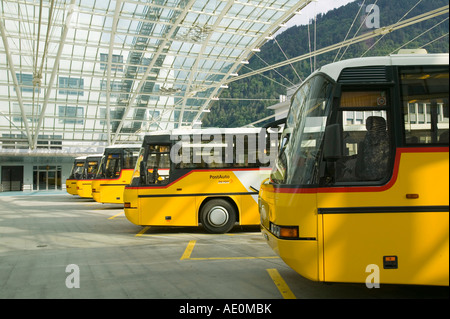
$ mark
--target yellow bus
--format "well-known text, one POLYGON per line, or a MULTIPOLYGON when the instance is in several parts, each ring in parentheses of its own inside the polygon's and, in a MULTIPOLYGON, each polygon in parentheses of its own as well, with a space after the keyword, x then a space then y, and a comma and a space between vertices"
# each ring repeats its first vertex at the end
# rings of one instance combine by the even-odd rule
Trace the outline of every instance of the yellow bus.
POLYGON ((76 182, 77 193, 80 197, 85 198, 92 198, 92 182, 95 176, 101 160, 103 154, 95 154, 87 156, 84 165, 82 173, 80 177, 76 182))
POLYGON ((270 164, 274 160, 277 149, 278 136, 276 131, 267 133, 265 128, 241 128, 239 129, 207 129, 177 130, 169 132, 159 132, 145 137, 131 184, 125 188, 124 197, 126 218, 134 224, 146 226, 197 226, 201 224, 209 233, 224 233, 230 231, 237 221, 241 225, 259 225, 259 216, 257 202, 258 186, 270 174, 270 164), (272 135, 272 145, 269 139, 272 135))
POLYGON ((96 175, 92 183, 92 194, 94 200, 100 203, 118 203, 123 204, 123 195, 124 187, 130 183, 139 151, 140 151, 140 145, 132 144, 126 144, 122 145, 115 145, 106 147, 99 167, 96 175))
POLYGON ((262 183, 259 196, 259 206, 263 236, 285 263, 305 278, 315 281, 379 284, 449 285, 449 82, 448 54, 396 54, 392 56, 351 59, 324 66, 309 76, 293 96, 283 132, 280 139, 280 149, 270 178, 262 183))
POLYGON ((72 167, 71 172, 69 176, 66 180, 66 190, 69 194, 74 195, 78 195, 77 186, 77 180, 81 178, 86 159, 86 156, 83 156, 75 158, 74 163, 72 167))

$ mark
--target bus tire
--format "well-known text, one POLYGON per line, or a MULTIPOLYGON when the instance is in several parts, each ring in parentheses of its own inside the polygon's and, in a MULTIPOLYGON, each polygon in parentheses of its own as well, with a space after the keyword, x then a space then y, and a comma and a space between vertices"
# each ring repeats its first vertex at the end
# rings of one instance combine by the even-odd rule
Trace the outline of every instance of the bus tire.
POLYGON ((236 212, 234 207, 227 200, 221 199, 214 199, 207 202, 202 208, 200 214, 200 219, 203 226, 209 233, 225 233, 232 229, 236 221, 236 212))

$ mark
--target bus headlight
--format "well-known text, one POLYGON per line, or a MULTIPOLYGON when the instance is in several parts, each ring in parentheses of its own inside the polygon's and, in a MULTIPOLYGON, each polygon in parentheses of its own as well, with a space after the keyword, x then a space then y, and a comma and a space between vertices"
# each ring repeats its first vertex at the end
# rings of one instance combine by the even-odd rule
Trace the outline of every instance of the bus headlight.
POLYGON ((280 239, 298 239, 299 237, 299 230, 298 226, 282 226, 274 224, 275 223, 270 223, 270 232, 280 239))

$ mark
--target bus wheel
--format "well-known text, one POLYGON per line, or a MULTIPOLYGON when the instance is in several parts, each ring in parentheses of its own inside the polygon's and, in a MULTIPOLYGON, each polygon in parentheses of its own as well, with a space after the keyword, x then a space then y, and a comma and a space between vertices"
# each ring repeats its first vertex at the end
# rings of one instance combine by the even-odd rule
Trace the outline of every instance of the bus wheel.
POLYGON ((207 202, 203 207, 200 214, 202 224, 207 231, 211 233, 225 233, 232 229, 236 221, 236 213, 234 207, 227 201, 223 199, 214 199, 207 202))

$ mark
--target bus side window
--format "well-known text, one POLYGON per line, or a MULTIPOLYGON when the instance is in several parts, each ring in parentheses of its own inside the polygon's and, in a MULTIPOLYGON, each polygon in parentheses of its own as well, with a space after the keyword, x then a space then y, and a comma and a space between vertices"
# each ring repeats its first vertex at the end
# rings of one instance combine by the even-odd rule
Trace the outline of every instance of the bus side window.
POLYGON ((360 144, 355 167, 355 175, 361 180, 373 181, 374 180, 381 180, 386 177, 388 168, 390 147, 388 131, 386 129, 386 120, 380 116, 371 116, 366 119, 366 125, 367 131, 363 140, 360 144))
POLYGON ((448 144, 449 126, 449 88, 448 79, 449 73, 448 66, 413 66, 411 67, 404 67, 400 69, 401 88, 403 109, 405 142, 407 144, 448 144))
POLYGON ((342 122, 343 132, 343 157, 337 161, 336 172, 336 182, 353 182, 380 181, 388 177, 390 158, 390 136, 387 123, 387 99, 385 90, 376 90, 372 91, 351 91, 343 92, 340 106, 342 109, 339 116, 342 122))
POLYGON ((168 146, 158 145, 150 145, 146 168, 147 170, 147 184, 164 184, 168 183, 169 179, 170 160, 169 156, 170 154, 168 146))

